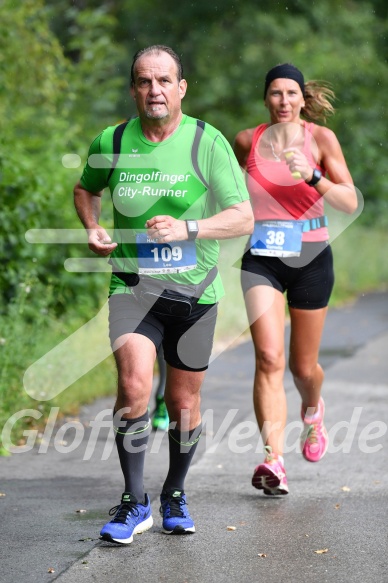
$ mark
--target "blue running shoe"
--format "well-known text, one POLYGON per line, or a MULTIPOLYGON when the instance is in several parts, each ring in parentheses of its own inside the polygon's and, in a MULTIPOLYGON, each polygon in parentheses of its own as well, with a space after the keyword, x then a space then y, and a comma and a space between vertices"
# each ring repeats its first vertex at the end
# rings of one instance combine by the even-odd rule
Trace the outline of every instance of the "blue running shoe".
POLYGON ((138 503, 136 498, 130 493, 123 493, 122 497, 121 504, 114 507, 108 512, 110 516, 114 515, 114 518, 104 526, 100 532, 100 538, 106 541, 121 544, 130 544, 133 539, 133 534, 141 533, 151 528, 153 522, 149 497, 145 493, 145 500, 144 504, 138 503))
POLYGON ((188 511, 185 493, 181 490, 171 490, 167 492, 163 491, 160 497, 161 503, 160 512, 163 517, 163 526, 162 531, 166 534, 189 534, 195 532, 195 528, 194 523, 188 511))

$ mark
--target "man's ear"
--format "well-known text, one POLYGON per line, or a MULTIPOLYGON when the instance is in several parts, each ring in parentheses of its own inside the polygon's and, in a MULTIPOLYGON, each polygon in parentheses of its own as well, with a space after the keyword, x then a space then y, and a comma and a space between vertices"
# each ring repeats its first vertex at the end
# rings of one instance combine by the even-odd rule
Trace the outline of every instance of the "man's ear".
POLYGON ((187 81, 184 79, 182 79, 179 83, 179 94, 181 98, 182 99, 183 99, 186 93, 187 89, 187 81))

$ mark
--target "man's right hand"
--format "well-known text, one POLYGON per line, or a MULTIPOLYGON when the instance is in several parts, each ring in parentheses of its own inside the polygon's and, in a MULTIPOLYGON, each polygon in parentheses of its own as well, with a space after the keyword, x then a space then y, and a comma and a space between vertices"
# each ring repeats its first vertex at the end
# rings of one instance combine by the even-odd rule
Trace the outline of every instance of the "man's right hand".
POLYGON ((100 227, 93 229, 88 229, 88 245, 90 250, 96 254, 103 257, 107 256, 117 247, 117 243, 111 241, 110 237, 104 228, 100 227))

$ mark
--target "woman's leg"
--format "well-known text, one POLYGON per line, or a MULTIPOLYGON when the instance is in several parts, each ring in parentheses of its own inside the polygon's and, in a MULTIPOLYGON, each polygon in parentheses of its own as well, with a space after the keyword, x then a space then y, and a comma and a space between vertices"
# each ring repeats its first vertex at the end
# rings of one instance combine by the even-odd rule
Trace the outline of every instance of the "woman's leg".
POLYGON ((284 337, 285 315, 285 301, 282 293, 269 286, 262 285, 251 288, 245 293, 245 300, 255 352, 256 359, 253 397, 255 413, 264 444, 271 447, 272 452, 281 455, 283 451, 283 436, 287 414, 287 407, 283 381, 285 366, 284 337))
POLYGON ((291 328, 289 363, 290 369, 293 375, 294 381, 302 399, 302 408, 304 413, 309 409, 309 415, 314 414, 319 402, 324 375, 323 371, 318 361, 319 350, 323 329, 328 307, 315 310, 306 310, 290 308, 291 328))
POLYGON ((293 375, 295 384, 302 398, 302 408, 301 415, 304 422, 304 429, 301 436, 301 447, 303 455, 307 461, 316 462, 320 460, 326 452, 328 447, 328 436, 324 424, 324 415, 325 409, 321 393, 324 374, 322 369, 318 362, 319 349, 323 327, 327 311, 327 307, 315 310, 305 310, 290 308, 291 322, 290 361, 290 369, 293 375))

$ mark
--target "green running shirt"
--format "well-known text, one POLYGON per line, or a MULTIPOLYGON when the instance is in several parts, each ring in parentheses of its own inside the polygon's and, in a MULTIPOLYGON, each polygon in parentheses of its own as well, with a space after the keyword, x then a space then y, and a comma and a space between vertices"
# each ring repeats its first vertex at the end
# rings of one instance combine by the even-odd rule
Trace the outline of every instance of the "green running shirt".
MULTIPOLYGON (((188 284, 199 284, 218 261, 219 245, 218 240, 204 239, 157 244, 146 237, 145 221, 157 215, 168 215, 181 220, 208 218, 228 207, 249 199, 243 175, 230 145, 222 134, 209 124, 205 124, 199 144, 197 159, 200 174, 197 174, 192 158, 192 148, 197 127, 196 119, 183 114, 180 126, 166 141, 155 143, 147 140, 142 132, 139 118, 131 119, 123 133, 118 161, 108 181, 113 159, 113 134, 116 126, 107 127, 92 143, 89 150, 89 156, 80 181, 81 187, 95 194, 109 186, 113 205, 114 229, 113 241, 119 243, 111 255, 116 271, 143 273, 162 279, 188 284), (201 173, 206 183, 200 179, 201 173)), ((216 303, 225 294, 219 273, 202 295, 199 303, 216 303)), ((131 293, 122 281, 112 273, 109 293, 131 293)))

